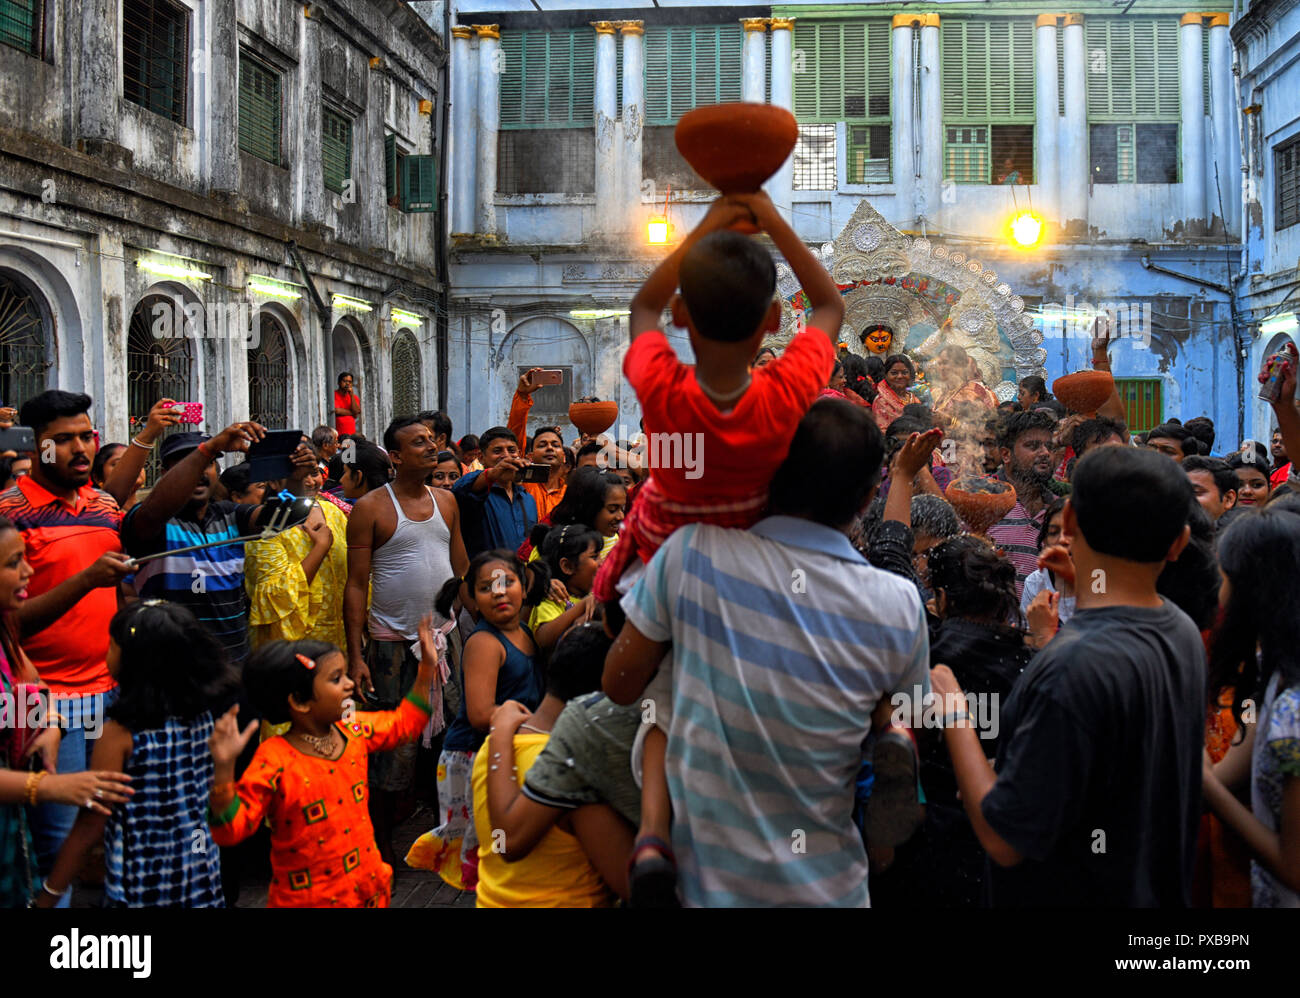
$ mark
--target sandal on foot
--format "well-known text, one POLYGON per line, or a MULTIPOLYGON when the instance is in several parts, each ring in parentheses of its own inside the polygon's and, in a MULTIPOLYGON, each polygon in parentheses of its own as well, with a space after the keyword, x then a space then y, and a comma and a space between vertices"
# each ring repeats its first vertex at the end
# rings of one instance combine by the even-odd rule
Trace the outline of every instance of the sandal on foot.
POLYGON ((677 867, 674 854, 670 845, 657 836, 643 836, 635 841, 628 866, 629 907, 656 908, 675 908, 680 906, 677 896, 677 867), (644 849, 652 849, 660 855, 636 859, 644 849))
POLYGON ((909 732, 899 727, 891 727, 876 738, 872 759, 874 779, 865 810, 864 834, 869 845, 894 847, 904 844, 924 822, 924 806, 920 799, 918 778, 919 758, 915 743, 909 732))

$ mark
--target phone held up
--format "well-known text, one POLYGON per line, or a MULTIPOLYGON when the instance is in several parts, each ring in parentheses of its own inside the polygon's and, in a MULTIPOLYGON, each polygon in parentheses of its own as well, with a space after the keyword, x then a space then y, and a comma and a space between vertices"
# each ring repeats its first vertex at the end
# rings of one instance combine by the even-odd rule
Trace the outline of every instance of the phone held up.
POLYGON ((551 471, 551 466, 547 464, 529 464, 517 474, 516 481, 522 484, 544 484, 548 482, 551 471))
POLYGON ((559 370, 539 370, 532 373, 531 382, 536 387, 557 386, 563 383, 563 371, 559 370))

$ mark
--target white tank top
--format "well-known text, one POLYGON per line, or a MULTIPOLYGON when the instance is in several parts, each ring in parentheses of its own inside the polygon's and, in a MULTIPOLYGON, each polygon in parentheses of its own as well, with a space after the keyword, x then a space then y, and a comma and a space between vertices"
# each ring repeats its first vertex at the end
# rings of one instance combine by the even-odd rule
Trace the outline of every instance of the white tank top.
POLYGON ((433 490, 425 486, 433 501, 433 516, 418 522, 406 516, 391 486, 385 485, 396 511, 398 522, 393 535, 380 547, 371 552, 371 599, 368 622, 373 637, 382 640, 394 640, 394 636, 409 640, 417 639, 419 620, 432 610, 437 592, 454 573, 450 561, 450 530, 442 515, 433 490))

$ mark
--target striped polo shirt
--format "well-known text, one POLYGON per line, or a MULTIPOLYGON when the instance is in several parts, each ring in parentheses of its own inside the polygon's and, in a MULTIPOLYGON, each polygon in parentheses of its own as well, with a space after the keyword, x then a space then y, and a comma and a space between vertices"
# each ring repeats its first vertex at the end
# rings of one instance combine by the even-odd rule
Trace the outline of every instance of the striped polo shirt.
MULTIPOLYGON (((249 601, 244 586, 244 545, 242 541, 160 558, 142 565, 133 578, 137 592, 143 598, 163 599, 187 606, 224 646, 232 662, 240 665, 249 653, 248 624, 249 601)), ((178 516, 168 520, 161 534, 146 539, 137 536, 134 526, 138 505, 127 513, 122 525, 122 536, 128 552, 134 557, 249 534, 251 517, 259 507, 223 501, 209 501, 203 522, 178 516)))
MULTIPOLYGON (((118 530, 123 514, 112 496, 87 484, 79 489, 73 506, 53 495, 29 476, 20 477, 16 485, 0 494, 0 515, 9 518, 23 535, 27 559, 35 573, 27 586, 29 597, 41 596, 94 563, 104 552, 122 550, 118 530)), ((109 622, 117 610, 116 587, 110 586, 92 590, 49 626, 23 639, 22 646, 43 680, 60 696, 86 696, 104 692, 116 686, 106 667, 109 622)))
POLYGON ((652 641, 672 641, 673 708, 667 747, 667 774, 674 815, 672 839, 679 866, 682 898, 689 906, 868 906, 867 857, 852 816, 855 783, 875 706, 894 692, 929 691, 929 645, 920 598, 913 584, 869 565, 840 532, 804 519, 768 517, 747 532, 697 524, 679 529, 659 550, 622 604, 629 620, 652 641))
POLYGON ((1015 588, 1018 601, 1023 593, 1025 579, 1038 568, 1038 551, 1037 539, 1045 517, 1047 506, 1042 507, 1036 516, 1031 516, 1018 499, 1015 504, 1005 517, 988 529, 987 535, 996 547, 1005 554, 1015 568, 1016 574, 1015 588))

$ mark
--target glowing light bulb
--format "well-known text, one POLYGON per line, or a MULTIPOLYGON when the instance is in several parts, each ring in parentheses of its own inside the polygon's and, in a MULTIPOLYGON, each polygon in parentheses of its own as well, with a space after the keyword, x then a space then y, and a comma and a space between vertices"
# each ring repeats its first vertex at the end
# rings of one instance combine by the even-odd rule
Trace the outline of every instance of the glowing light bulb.
POLYGON ((666 244, 669 236, 669 224, 666 218, 659 216, 654 216, 649 219, 647 226, 647 234, 648 242, 652 244, 666 244))
POLYGON ((1042 237, 1043 227, 1042 218, 1034 212, 1026 211, 1015 216, 1010 223, 1011 236, 1015 243, 1023 247, 1031 247, 1037 244, 1042 237))

